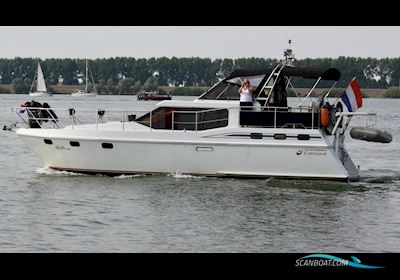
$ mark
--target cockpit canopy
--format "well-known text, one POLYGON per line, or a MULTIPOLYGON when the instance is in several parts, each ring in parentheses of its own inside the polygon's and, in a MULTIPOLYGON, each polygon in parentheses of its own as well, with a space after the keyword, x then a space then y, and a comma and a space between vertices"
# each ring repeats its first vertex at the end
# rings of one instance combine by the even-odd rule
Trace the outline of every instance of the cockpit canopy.
MULTIPOLYGON (((254 90, 254 95, 258 95, 267 80, 274 69, 236 69, 225 78, 202 95, 198 99, 221 100, 239 100, 238 90, 244 79, 248 79, 254 90)), ((289 79, 292 77, 301 77, 307 79, 318 79, 330 81, 337 81, 340 79, 341 75, 340 71, 335 68, 322 69, 318 68, 283 67, 279 77, 286 77, 289 79)))

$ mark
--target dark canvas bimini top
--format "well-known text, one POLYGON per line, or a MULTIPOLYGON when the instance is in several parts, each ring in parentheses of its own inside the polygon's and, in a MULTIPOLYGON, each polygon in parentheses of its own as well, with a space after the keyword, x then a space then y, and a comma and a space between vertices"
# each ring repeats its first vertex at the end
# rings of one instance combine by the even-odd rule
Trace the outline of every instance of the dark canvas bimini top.
MULTIPOLYGON (((339 70, 335 68, 329 68, 325 69, 321 68, 310 68, 290 67, 286 67, 282 69, 281 74, 282 75, 290 77, 295 77, 297 76, 305 78, 314 79, 318 79, 320 76, 322 80, 328 80, 337 81, 341 78, 341 74, 339 70)), ((241 77, 261 75, 270 75, 273 69, 236 69, 227 77, 223 80, 228 80, 237 77, 241 77)))
MULTIPOLYGON (((242 82, 242 78, 248 78, 255 89, 253 94, 258 97, 263 88, 273 69, 237 69, 232 72, 224 79, 204 93, 199 99, 222 100, 239 100, 238 90, 242 82)), ((280 77, 284 76, 288 77, 301 77, 307 79, 315 79, 321 78, 321 80, 336 81, 340 79, 341 75, 340 71, 335 68, 305 68, 285 66, 280 73, 280 77)), ((281 86, 285 87, 284 79, 278 79, 277 82, 282 83, 281 86)))

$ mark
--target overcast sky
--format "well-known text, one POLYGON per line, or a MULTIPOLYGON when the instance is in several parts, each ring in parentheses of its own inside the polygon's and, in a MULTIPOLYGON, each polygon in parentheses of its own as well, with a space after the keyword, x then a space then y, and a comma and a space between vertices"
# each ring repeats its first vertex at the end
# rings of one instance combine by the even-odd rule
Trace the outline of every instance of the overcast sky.
POLYGON ((377 58, 388 57, 400 57, 400 27, 334 27, 330 26, 312 27, 268 27, 237 27, 209 26, 203 27, 193 26, 164 26, 156 27, 134 26, 93 26, 75 27, 60 26, 24 27, 0 26, 0 58, 26 57, 55 58, 102 58, 124 56, 140 58, 159 57, 192 57, 227 58, 250 57, 281 58, 283 51, 287 46, 288 39, 292 39, 292 47, 297 58, 336 57, 340 56, 373 57, 377 58))

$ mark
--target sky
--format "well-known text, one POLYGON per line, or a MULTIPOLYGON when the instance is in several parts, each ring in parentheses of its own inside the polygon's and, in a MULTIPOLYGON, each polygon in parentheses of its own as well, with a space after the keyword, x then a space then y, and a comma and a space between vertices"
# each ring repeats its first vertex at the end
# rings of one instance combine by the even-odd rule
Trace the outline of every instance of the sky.
POLYGON ((288 40, 292 39, 292 48, 297 59, 307 58, 348 56, 381 58, 388 57, 400 57, 400 26, 343 26, 339 27, 331 26, 190 26, 42 26, 0 26, 0 58, 32 57, 44 59, 49 58, 85 58, 132 57, 139 58, 162 57, 186 57, 231 58, 250 57, 281 58, 284 50, 288 45, 288 40))

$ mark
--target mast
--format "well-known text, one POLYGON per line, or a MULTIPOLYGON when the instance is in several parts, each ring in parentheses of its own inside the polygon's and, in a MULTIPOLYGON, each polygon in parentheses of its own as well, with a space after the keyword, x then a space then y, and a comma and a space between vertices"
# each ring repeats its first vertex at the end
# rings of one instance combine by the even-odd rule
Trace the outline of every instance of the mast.
POLYGON ((88 63, 86 58, 86 81, 85 92, 88 93, 88 63))
POLYGON ((36 70, 34 77, 30 88, 29 93, 34 92, 32 90, 35 84, 37 75, 37 71, 36 70))
POLYGON ((291 41, 293 41, 289 39, 288 42, 288 48, 284 50, 284 61, 282 61, 283 64, 290 67, 294 67, 295 55, 294 57, 293 50, 291 48, 291 41))
POLYGON ((88 72, 90 72, 90 76, 93 88, 92 91, 94 88, 94 93, 97 94, 97 90, 96 85, 94 81, 93 74, 89 67, 89 64, 88 67, 88 72))

